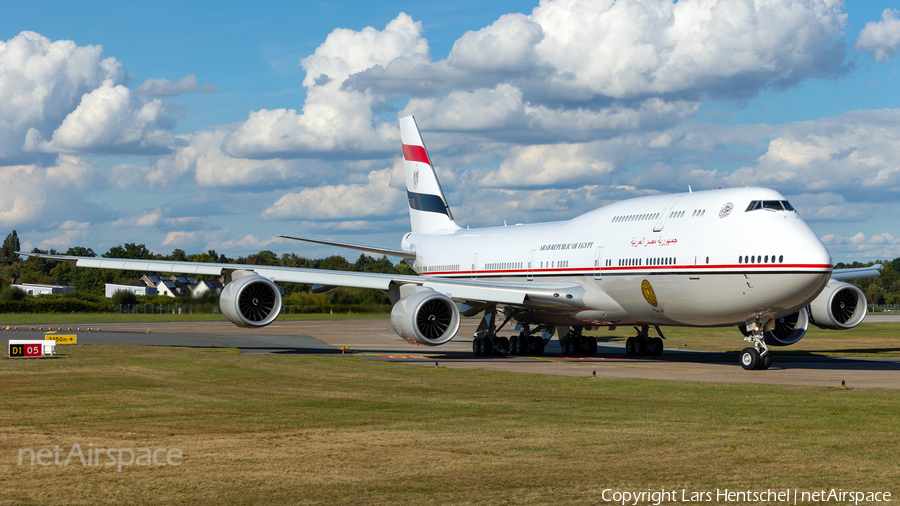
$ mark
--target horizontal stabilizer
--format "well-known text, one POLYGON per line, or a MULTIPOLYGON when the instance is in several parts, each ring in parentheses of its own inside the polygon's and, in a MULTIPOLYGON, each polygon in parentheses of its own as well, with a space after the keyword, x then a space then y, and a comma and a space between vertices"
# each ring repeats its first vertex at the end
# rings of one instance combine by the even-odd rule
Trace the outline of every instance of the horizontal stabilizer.
POLYGON ((334 246, 361 251, 369 253, 403 258, 409 260, 415 260, 416 256, 415 253, 405 251, 369 246, 351 244, 338 242, 304 238, 281 235, 277 236, 288 239, 320 244, 334 246))

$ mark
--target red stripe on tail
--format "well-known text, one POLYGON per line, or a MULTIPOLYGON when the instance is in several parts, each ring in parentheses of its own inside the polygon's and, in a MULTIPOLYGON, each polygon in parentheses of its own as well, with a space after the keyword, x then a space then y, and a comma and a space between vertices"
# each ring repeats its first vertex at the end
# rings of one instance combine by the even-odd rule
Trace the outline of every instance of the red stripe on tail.
POLYGON ((403 154, 406 161, 412 161, 425 163, 431 165, 424 147, 420 146, 403 144, 402 147, 403 154))

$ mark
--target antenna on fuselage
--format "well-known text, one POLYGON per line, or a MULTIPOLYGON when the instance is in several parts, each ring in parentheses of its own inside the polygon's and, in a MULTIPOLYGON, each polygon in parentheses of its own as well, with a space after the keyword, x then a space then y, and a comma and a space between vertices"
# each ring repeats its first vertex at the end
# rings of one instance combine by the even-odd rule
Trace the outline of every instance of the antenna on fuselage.
POLYGON ((692 190, 690 184, 689 187, 689 193, 692 193, 692 190))

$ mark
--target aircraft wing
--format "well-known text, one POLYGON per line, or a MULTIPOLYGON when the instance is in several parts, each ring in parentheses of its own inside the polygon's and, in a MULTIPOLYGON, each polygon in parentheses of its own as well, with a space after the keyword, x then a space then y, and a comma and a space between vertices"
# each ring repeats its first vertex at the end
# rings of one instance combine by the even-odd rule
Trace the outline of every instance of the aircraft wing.
POLYGON ((388 290, 395 286, 406 284, 414 284, 433 289, 458 301, 486 302, 516 305, 523 305, 527 301, 532 304, 550 307, 573 308, 582 306, 584 288, 573 284, 549 283, 507 283, 441 278, 437 277, 337 271, 242 264, 234 264, 100 258, 17 252, 18 255, 74 263, 77 267, 166 273, 195 274, 221 276, 236 271, 252 271, 273 281, 333 286, 340 286, 388 290))
POLYGON ((846 280, 863 278, 876 277, 880 276, 880 272, 883 268, 883 264, 877 264, 867 267, 859 268, 837 269, 833 270, 831 278, 835 280, 843 281, 846 280))

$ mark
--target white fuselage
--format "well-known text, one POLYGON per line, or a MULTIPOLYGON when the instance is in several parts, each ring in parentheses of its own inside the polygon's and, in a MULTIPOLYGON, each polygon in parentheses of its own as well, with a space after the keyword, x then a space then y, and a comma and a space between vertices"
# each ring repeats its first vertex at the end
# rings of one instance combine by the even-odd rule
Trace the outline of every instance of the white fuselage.
POLYGON ((766 209, 746 210, 752 201, 779 202, 786 200, 779 192, 762 188, 737 188, 644 197, 615 203, 563 222, 456 230, 443 234, 412 233, 403 238, 402 249, 416 253, 415 271, 428 276, 467 279, 487 279, 506 282, 566 282, 581 286, 585 291, 583 306, 566 312, 570 316, 590 324, 620 324, 635 323, 659 325, 710 326, 741 324, 759 314, 774 317, 790 314, 809 304, 831 278, 831 255, 816 235, 795 211, 766 209))

